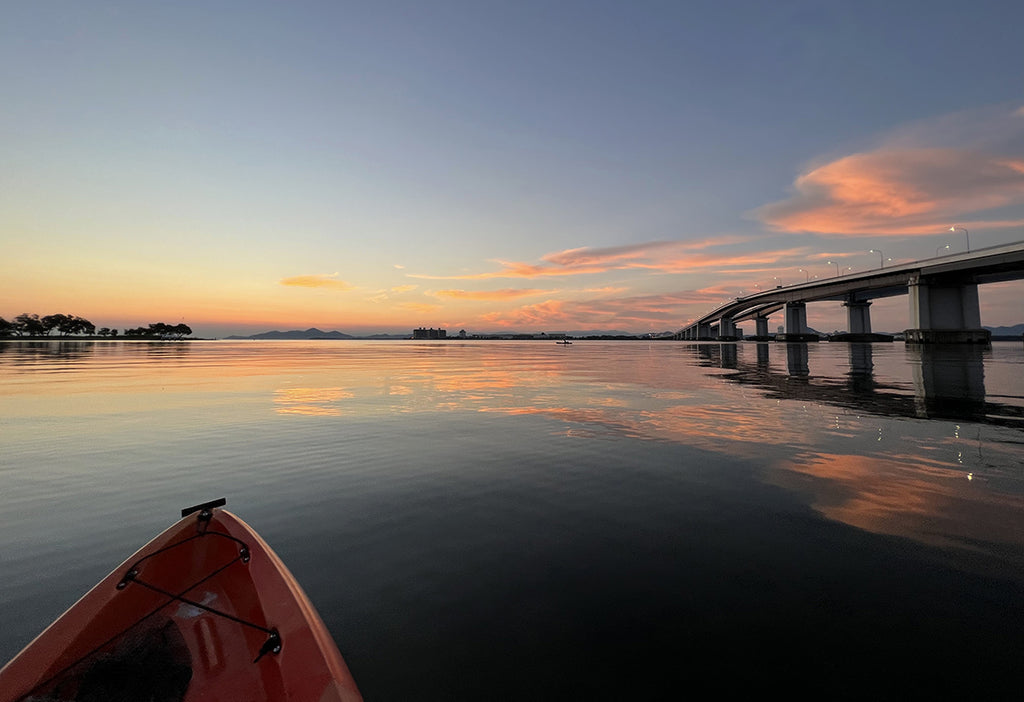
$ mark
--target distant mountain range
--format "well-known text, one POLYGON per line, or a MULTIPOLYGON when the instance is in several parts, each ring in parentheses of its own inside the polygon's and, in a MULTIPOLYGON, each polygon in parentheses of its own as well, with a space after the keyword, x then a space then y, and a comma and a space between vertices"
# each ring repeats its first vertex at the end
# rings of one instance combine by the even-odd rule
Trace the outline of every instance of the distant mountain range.
MULTIPOLYGON (((361 336, 350 335, 336 330, 324 331, 314 327, 304 330, 280 331, 276 330, 245 336, 236 335, 224 337, 229 340, 352 340, 356 339, 373 340, 397 340, 410 338, 412 334, 377 334, 361 336)), ((575 338, 600 337, 656 337, 661 338, 673 336, 673 332, 669 331, 646 334, 637 334, 615 330, 575 330, 564 333, 568 336, 575 338)), ((987 327, 994 337, 1011 337, 1018 338, 1024 335, 1024 323, 1011 326, 987 327)), ((509 332, 495 332, 493 333, 475 333, 470 336, 499 336, 509 332)), ((449 335, 448 339, 458 339, 457 333, 449 335)), ((814 330, 808 330, 813 333, 821 333, 814 330)))
POLYGON ((317 328, 311 328, 304 330, 279 331, 275 330, 246 336, 233 335, 223 338, 233 340, 307 340, 326 339, 341 340, 364 339, 404 339, 412 335, 397 335, 379 334, 364 336, 355 336, 336 331, 324 331, 317 328))
MULTIPOLYGON (((314 327, 304 330, 296 330, 284 331, 275 330, 249 335, 235 335, 223 337, 229 340, 314 340, 318 339, 331 340, 377 339, 382 340, 411 338, 412 334, 378 334, 357 336, 344 333, 336 330, 326 331, 314 327)), ((566 332, 548 332, 548 334, 564 334, 575 338, 598 337, 659 337, 672 336, 673 332, 669 331, 646 334, 638 334, 615 330, 574 330, 566 332)), ((486 337, 508 335, 508 331, 501 332, 472 332, 469 337, 486 337)), ((448 339, 458 339, 458 332, 449 332, 448 339)))
POLYGON ((1024 323, 1011 326, 983 327, 990 330, 993 336, 1007 336, 1020 337, 1024 332, 1024 323))

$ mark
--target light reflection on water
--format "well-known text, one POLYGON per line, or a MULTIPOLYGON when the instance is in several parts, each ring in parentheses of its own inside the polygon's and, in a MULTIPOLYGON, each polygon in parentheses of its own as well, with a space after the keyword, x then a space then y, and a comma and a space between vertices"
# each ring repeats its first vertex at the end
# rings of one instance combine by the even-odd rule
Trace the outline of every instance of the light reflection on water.
MULTIPOLYGON (((1018 597, 1024 571, 1024 347, 1000 342, 989 348, 912 348, 897 344, 720 344, 667 342, 449 343, 381 342, 0 343, 0 508, 4 524, 0 548, 7 576, 0 585, 1 654, 8 657, 109 569, 173 520, 176 508, 221 495, 274 545, 318 604, 369 699, 482 699, 500 677, 512 698, 556 698, 630 689, 639 675, 655 689, 684 660, 708 673, 749 647, 764 647, 742 664, 753 682, 783 638, 791 655, 821 657, 821 636, 848 662, 817 661, 840 678, 865 665, 896 676, 885 647, 914 647, 936 658, 927 675, 937 688, 955 686, 940 644, 951 636, 984 649, 993 686, 1018 638, 1006 622, 1024 613, 1018 597), (941 614, 954 605, 975 623, 941 614), (414 686, 417 676, 433 683, 430 692, 414 686), (535 682, 508 683, 526 670, 535 682), (681 632, 702 633, 699 646, 681 632), (887 630, 884 646, 871 637, 887 630)), ((906 680, 908 691, 928 682, 906 680)))

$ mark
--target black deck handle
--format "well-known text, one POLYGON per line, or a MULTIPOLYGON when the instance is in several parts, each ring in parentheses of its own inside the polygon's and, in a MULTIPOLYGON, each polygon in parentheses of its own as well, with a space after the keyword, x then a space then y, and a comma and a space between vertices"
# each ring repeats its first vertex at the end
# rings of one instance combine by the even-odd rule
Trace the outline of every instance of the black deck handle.
POLYGON ((181 516, 185 517, 195 512, 203 510, 208 510, 226 505, 226 498, 223 497, 218 499, 208 502, 185 508, 181 510, 181 516))

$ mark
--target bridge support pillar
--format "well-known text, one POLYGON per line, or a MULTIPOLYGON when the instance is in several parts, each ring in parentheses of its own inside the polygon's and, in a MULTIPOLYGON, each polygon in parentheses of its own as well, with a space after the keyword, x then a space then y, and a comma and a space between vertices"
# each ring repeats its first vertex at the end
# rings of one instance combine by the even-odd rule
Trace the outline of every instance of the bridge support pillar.
POLYGON ((757 316, 755 319, 755 336, 759 338, 764 338, 768 337, 768 316, 757 316))
POLYGON ((718 340, 725 341, 731 341, 736 340, 737 336, 735 321, 730 317, 724 317, 720 319, 719 328, 718 340))
POLYGON ((784 341, 819 341, 818 335, 809 333, 806 321, 806 304, 802 302, 792 302, 786 304, 785 311, 785 333, 776 337, 777 340, 784 341))
POLYGON ((806 304, 801 302, 797 303, 787 303, 785 309, 785 327, 787 336, 791 334, 807 334, 806 313, 806 304))
POLYGON ((871 334, 871 326, 869 309, 871 304, 871 301, 859 301, 851 299, 842 304, 847 308, 848 330, 849 334, 871 334))
POLYGON ((979 299, 976 283, 946 282, 939 283, 913 278, 908 285, 911 328, 904 331, 907 343, 991 343, 991 333, 981 327, 979 299))
POLYGON ((773 337, 770 336, 768 330, 768 324, 769 320, 767 315, 757 316, 754 318, 755 322, 755 333, 753 337, 746 337, 750 340, 761 341, 770 341, 773 337))
POLYGON ((882 334, 872 334, 871 329, 870 314, 869 309, 872 301, 858 299, 851 293, 843 304, 847 309, 848 332, 835 334, 829 337, 829 341, 854 342, 870 342, 883 341, 892 342, 892 335, 882 334))
POLYGON ((696 328, 696 340, 709 340, 711 337, 711 325, 706 323, 699 323, 696 328))

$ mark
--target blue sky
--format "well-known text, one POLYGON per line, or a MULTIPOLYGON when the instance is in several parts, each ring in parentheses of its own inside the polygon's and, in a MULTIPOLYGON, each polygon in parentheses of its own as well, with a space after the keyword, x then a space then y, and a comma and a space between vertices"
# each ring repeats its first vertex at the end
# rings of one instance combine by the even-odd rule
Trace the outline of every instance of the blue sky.
MULTIPOLYGON (((0 314, 73 312, 106 327, 184 321, 206 335, 314 326, 352 332, 404 332, 416 326, 543 331, 603 328, 638 332, 674 329, 727 297, 811 270, 825 277, 834 258, 859 271, 874 266, 873 247, 900 261, 933 256, 940 245, 960 246, 949 225, 968 226, 973 248, 1024 239, 1024 79, 1023 4, 1001 2, 720 2, 122 2, 43 2, 11 4, 0 27, 0 130, 0 243, 15 267, 0 285, 0 314)), ((1019 323, 1020 285, 1005 284, 981 290, 985 324, 1019 323)), ((903 329, 906 299, 876 302, 875 328, 903 329)), ((823 303, 808 311, 812 326, 842 328, 844 313, 823 303)))

